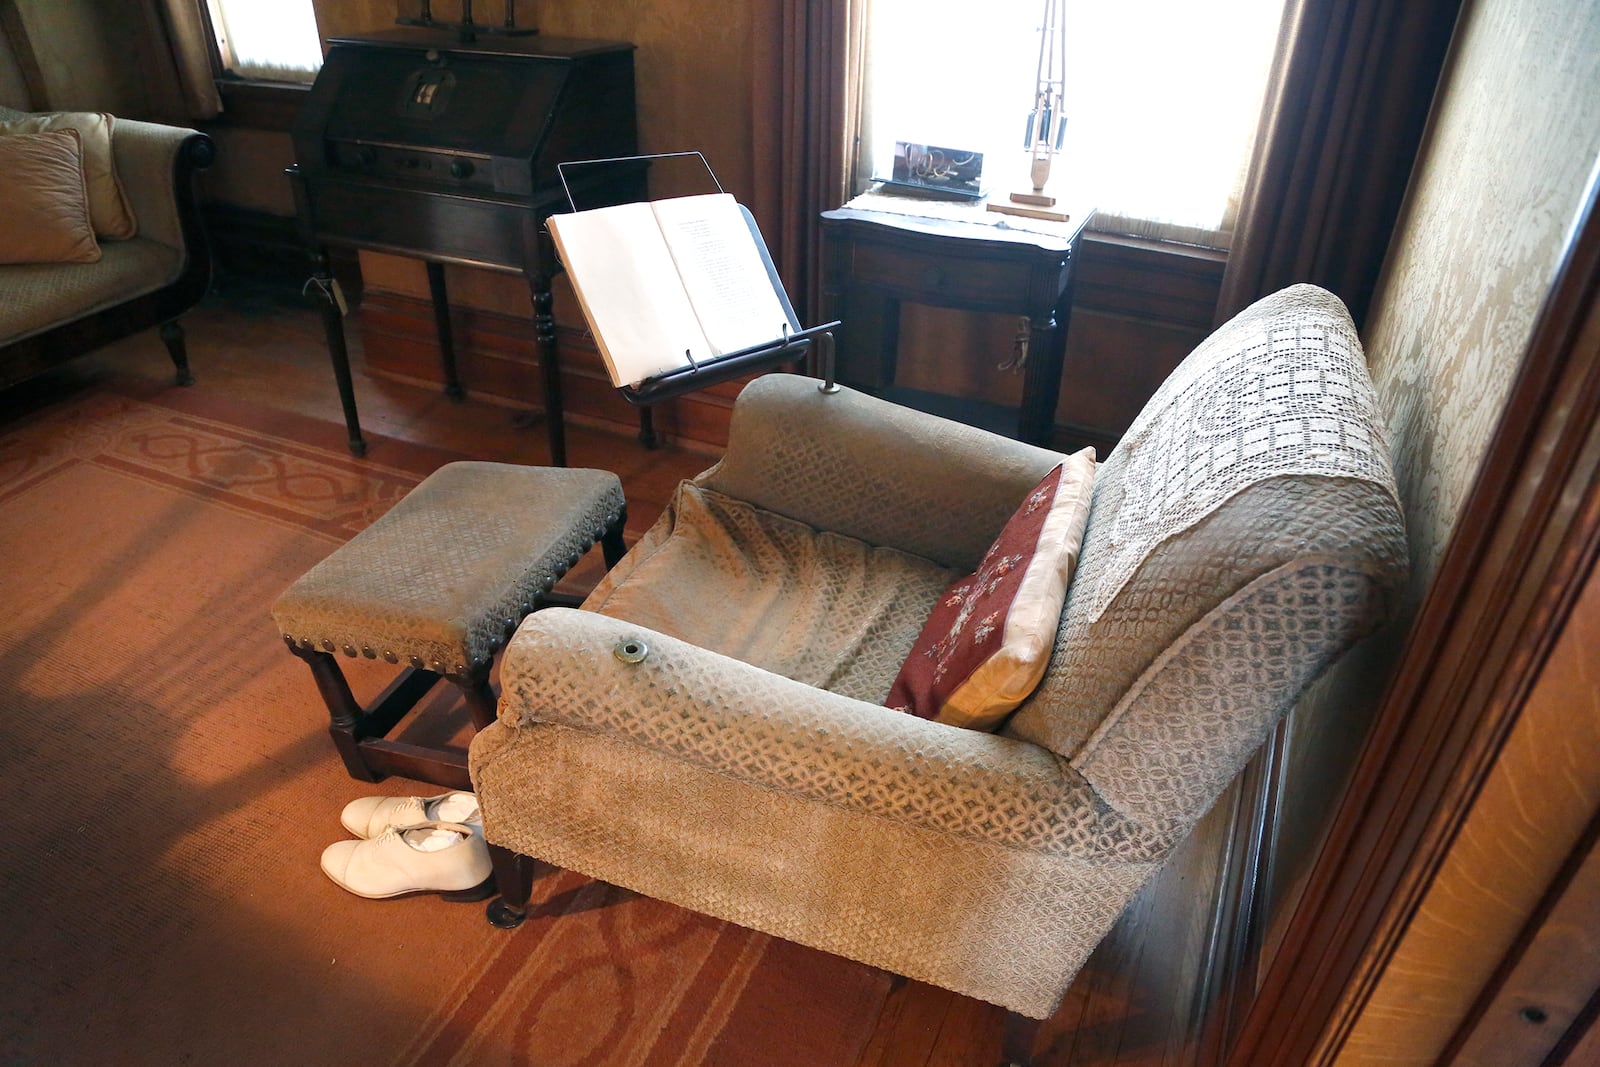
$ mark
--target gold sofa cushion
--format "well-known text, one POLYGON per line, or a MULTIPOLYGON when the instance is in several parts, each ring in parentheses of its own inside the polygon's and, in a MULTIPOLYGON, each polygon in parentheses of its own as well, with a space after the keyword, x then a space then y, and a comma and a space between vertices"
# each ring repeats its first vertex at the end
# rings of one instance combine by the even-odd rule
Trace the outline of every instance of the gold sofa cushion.
POLYGON ((0 263, 95 263, 102 257, 91 226, 78 134, 72 129, 0 138, 0 173, 6 174, 8 207, 0 216, 0 263))

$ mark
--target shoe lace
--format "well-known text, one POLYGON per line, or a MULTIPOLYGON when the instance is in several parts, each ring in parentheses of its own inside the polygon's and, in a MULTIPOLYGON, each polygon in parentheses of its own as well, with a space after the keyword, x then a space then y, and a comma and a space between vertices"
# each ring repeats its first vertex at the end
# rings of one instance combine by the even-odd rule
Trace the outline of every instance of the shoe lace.
POLYGON ((403 828, 407 825, 413 825, 430 820, 423 802, 423 798, 412 796, 402 798, 389 815, 389 829, 394 829, 397 825, 403 828))

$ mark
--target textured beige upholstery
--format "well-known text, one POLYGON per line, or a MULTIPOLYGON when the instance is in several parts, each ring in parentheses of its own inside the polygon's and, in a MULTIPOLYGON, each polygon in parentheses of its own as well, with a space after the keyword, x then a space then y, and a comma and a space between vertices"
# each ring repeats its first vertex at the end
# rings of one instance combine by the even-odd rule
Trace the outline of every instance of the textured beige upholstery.
MULTIPOLYGON (((30 264, 0 266, 0 283, 8 297, 0 303, 0 345, 12 343, 57 325, 113 307, 171 284, 182 272, 188 252, 183 240, 173 182, 173 157, 192 130, 128 120, 115 121, 112 146, 116 168, 138 223, 138 234, 127 241, 102 242, 102 260, 93 264, 30 264)), ((24 118, 28 114, 0 106, 0 122, 24 118)))
POLYGON ((274 620, 285 639, 302 647, 402 662, 446 675, 462 675, 492 659, 508 632, 625 510, 620 479, 608 471, 460 461, 439 468, 382 517, 298 579, 272 606, 274 620))
MULTIPOLYGON (((1371 386, 1349 316, 1329 293, 1300 285, 1250 308, 1184 361, 1097 473, 1094 506, 1044 682, 997 736, 896 714, 860 696, 883 691, 854 676, 847 688, 793 668, 793 650, 744 650, 737 659, 693 641, 715 627, 727 582, 651 565, 682 535, 672 510, 595 592, 586 611, 550 610, 527 619, 507 647, 499 721, 474 739, 470 763, 490 842, 669 901, 1043 1018, 1136 892, 1318 674, 1382 619, 1405 574, 1405 536, 1371 386)), ((746 388, 736 406, 727 456, 694 484, 825 536, 922 558, 941 568, 970 569, 1028 491, 1059 456, 854 394, 822 395, 810 380, 769 375, 746 388)))

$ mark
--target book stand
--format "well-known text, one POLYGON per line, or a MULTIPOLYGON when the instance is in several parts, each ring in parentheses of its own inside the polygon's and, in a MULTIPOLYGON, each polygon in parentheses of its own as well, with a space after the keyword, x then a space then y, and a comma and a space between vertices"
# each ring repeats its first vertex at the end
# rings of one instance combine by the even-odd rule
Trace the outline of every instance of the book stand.
MULTIPOLYGON (((754 217, 746 207, 739 205, 789 323, 782 336, 761 344, 700 361, 644 379, 635 385, 618 387, 618 391, 631 404, 642 409, 641 439, 652 448, 657 442, 650 420, 650 405, 747 374, 806 357, 808 374, 821 379, 820 391, 831 393, 837 391, 833 331, 843 324, 837 320, 802 329, 754 217)), ((601 164, 643 163, 670 158, 697 156, 719 193, 725 192, 701 153, 695 151, 571 161, 556 164, 570 206, 577 212, 565 168, 601 164)))

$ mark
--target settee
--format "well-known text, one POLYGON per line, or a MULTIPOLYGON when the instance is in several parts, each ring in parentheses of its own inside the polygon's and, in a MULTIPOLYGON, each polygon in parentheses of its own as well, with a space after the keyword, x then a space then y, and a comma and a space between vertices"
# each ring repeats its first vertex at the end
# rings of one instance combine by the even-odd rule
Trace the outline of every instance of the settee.
MULTIPOLYGON (((28 379, 78 355, 140 330, 159 325, 180 385, 192 383, 179 316, 198 302, 210 283, 211 261, 198 209, 194 175, 213 161, 211 138, 191 129, 117 118, 112 124, 111 147, 116 172, 137 228, 129 239, 99 241, 100 257, 93 262, 7 263, 0 270, 0 389, 28 379)), ((0 124, 31 118, 29 114, 0 106, 0 124)))
POLYGON ((1023 1027, 1052 1014, 1077 971, 1130 902, 1319 674, 1390 612, 1407 573, 1406 538, 1380 415, 1355 329, 1337 297, 1300 285, 1260 301, 1220 328, 1175 370, 1096 471, 1077 570, 1049 627, 1044 677, 997 733, 958 728, 883 706, 898 668, 950 580, 974 571, 1004 524, 1061 455, 793 376, 764 376, 738 397, 725 458, 690 483, 584 604, 529 615, 507 645, 498 720, 475 736, 469 761, 504 899, 490 916, 509 926, 529 897, 530 856, 658 898, 1000 1005, 1023 1027), (793 645, 828 627, 853 636, 848 666, 809 676, 793 645), (882 572, 889 551, 908 576, 894 597, 853 595, 859 576, 819 560, 866 559, 857 572, 882 572), (697 548, 689 512, 709 500, 727 516, 732 542, 697 548), (809 586, 832 588, 833 619, 800 618, 792 594, 809 586))

